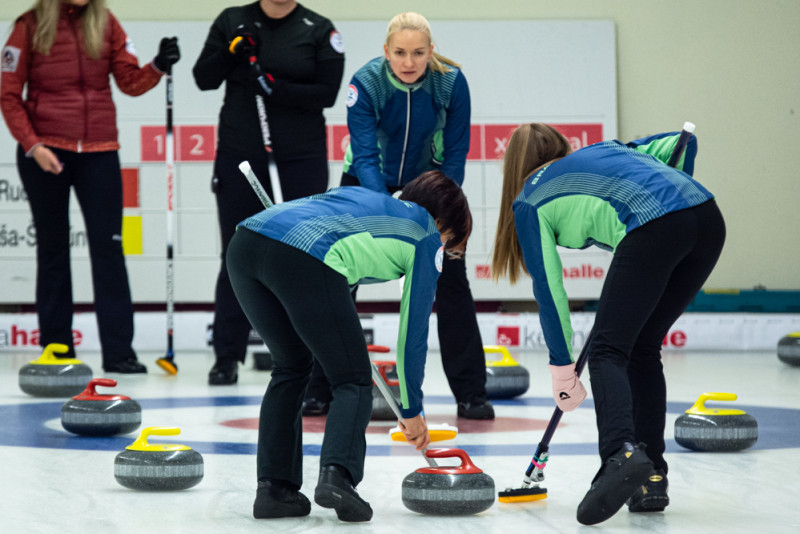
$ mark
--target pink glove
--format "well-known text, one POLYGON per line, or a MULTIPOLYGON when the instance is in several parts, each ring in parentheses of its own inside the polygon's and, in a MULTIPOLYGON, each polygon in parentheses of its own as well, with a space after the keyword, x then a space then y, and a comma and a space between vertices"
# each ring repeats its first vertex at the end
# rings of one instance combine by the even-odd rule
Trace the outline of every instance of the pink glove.
POLYGON ((552 375, 553 395, 557 405, 564 413, 576 409, 585 398, 587 394, 575 371, 575 363, 561 366, 549 365, 550 371, 552 375))

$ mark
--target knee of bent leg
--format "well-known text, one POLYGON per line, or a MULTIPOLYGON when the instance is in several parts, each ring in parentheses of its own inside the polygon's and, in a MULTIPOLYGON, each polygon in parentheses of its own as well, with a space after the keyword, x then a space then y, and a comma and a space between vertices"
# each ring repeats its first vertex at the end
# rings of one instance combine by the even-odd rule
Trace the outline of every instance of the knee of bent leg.
POLYGON ((624 347, 598 339, 591 339, 587 361, 591 369, 593 363, 609 363, 622 366, 628 365, 629 352, 624 347))

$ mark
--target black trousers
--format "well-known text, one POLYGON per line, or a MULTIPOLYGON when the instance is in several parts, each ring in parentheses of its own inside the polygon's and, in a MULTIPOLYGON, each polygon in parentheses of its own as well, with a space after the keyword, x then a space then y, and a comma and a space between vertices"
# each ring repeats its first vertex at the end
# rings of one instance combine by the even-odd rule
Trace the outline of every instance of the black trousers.
POLYGON ((661 359, 662 343, 669 329, 686 309, 711 273, 720 255, 725 239, 725 223, 714 200, 698 206, 669 214, 652 221, 629 233, 617 247, 602 290, 587 356, 599 435, 599 452, 603 461, 621 447, 624 442, 644 442, 647 446, 646 452, 657 468, 668 469, 663 454, 665 449, 664 434, 666 415, 666 386, 661 359))
MULTIPOLYGON (((476 315, 475 305, 470 289, 464 260, 447 258, 444 262, 443 269, 438 281, 436 295, 437 328, 444 371, 450 387, 457 402, 467 402, 477 398, 486 398, 486 387, 485 356, 476 315)), ((315 368, 308 390, 307 397, 325 401, 329 399, 330 395, 322 373, 315 368)), ((356 186, 360 183, 355 176, 344 173, 341 182, 341 186, 356 186)), ((393 193, 402 188, 390 187, 388 192, 393 193)), ((355 300, 356 291, 352 293, 355 300)))
POLYGON ((43 171, 33 158, 27 158, 19 145, 17 151, 17 167, 30 204, 36 235, 36 300, 41 346, 53 343, 66 344, 74 354, 72 330, 73 300, 71 277, 69 206, 70 190, 74 189, 84 220, 89 248, 95 309, 102 352, 103 365, 121 361, 135 355, 131 345, 133 337, 133 309, 128 277, 122 247, 122 184, 120 163, 117 151, 81 153, 52 149, 64 166, 62 173, 57 175, 43 171))
POLYGON ((365 432, 372 411, 372 383, 370 363, 360 321, 346 278, 315 258, 292 247, 243 228, 235 233, 228 248, 228 270, 233 288, 247 317, 270 349, 273 365, 270 381, 261 405, 257 458, 257 480, 286 480, 299 488, 302 484, 302 427, 301 406, 315 356, 331 386, 333 397, 327 419, 320 457, 320 466, 336 464, 346 468, 356 484, 363 478, 366 443, 365 432))
MULTIPOLYGON (((270 196, 275 199, 271 187, 266 152, 248 156, 221 151, 216 156, 212 189, 216 197, 221 239, 221 264, 215 288, 215 310, 213 330, 213 348, 218 361, 244 361, 251 326, 233 292, 226 266, 226 253, 237 224, 248 217, 265 209, 238 167, 244 159, 248 160, 255 174, 270 196)), ((286 201, 324 192, 328 187, 328 163, 324 157, 277 163, 283 197, 286 201)))

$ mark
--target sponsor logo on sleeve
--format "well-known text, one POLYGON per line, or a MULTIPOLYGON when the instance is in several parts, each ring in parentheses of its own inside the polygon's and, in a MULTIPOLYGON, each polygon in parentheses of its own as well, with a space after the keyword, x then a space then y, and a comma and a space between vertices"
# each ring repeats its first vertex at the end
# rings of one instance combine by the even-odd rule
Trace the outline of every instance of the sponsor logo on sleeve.
POLYGON ((330 42, 331 46, 337 53, 342 54, 344 53, 344 47, 342 37, 339 31, 333 30, 330 35, 330 42))
POLYGON ((16 72, 19 62, 21 51, 19 48, 11 46, 6 46, 2 52, 1 66, 0 69, 3 72, 16 72))
POLYGON ((348 88, 348 91, 346 99, 346 107, 352 107, 357 102, 358 98, 358 90, 354 85, 350 84, 348 88))
POLYGON ((444 255, 444 248, 442 245, 438 250, 435 256, 435 264, 437 271, 441 273, 442 272, 444 255))

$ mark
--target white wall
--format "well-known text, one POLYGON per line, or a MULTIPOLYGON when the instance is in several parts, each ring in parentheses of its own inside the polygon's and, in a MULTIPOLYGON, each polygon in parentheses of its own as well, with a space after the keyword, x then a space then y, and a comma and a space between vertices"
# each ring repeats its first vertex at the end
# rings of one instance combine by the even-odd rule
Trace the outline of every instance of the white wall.
MULTIPOLYGON (((467 259, 474 297, 479 300, 531 300, 530 284, 515 288, 506 283, 495 284, 487 274, 498 210, 503 150, 511 133, 519 122, 544 121, 560 126, 577 147, 617 136, 615 35, 612 21, 442 21, 437 24, 437 34, 457 51, 470 86, 473 133, 464 186, 473 214, 474 228, 467 259), (502 48, 519 52, 498 57, 486 55, 475 34, 490 36, 502 48), (536 65, 536 71, 517 68, 519 64, 536 65), (560 42, 561 35, 571 35, 570 42, 560 42)), ((174 67, 174 117, 176 142, 175 275, 176 302, 212 302, 220 252, 215 203, 209 187, 215 128, 224 90, 199 92, 190 71, 207 33, 209 22, 147 22, 130 20, 123 23, 143 63, 150 60, 162 35, 178 35, 185 58, 174 67), (186 162, 186 147, 200 147, 200 160, 186 162), (204 131, 202 146, 188 140, 187 130, 204 131)), ((114 89, 123 166, 138 172, 138 203, 123 210, 128 220, 141 221, 141 251, 126 257, 134 302, 164 302, 166 289, 165 249, 166 168, 163 162, 163 137, 165 117, 164 82, 143 96, 131 98, 114 89), (147 155, 159 149, 160 163, 147 155)), ((10 232, 21 234, 31 225, 28 205, 22 195, 12 198, 0 194, 0 303, 33 302, 35 284, 35 245, 23 237, 12 243, 10 232)), ((386 24, 375 21, 341 21, 338 27, 351 43, 344 78, 336 104, 326 111, 332 145, 331 186, 340 183, 342 151, 338 140, 346 130, 346 87, 355 71, 379 53, 386 24)), ((610 255, 598 249, 566 252, 562 254, 567 272, 566 287, 571 299, 596 299, 599 295, 610 255)), ((79 238, 72 248, 75 299, 80 302, 92 301, 88 248, 78 203, 71 204, 71 232, 79 238)), ((0 133, 0 184, 21 192, 13 158, 15 144, 6 130, 0 133)), ((398 300, 399 294, 395 284, 365 285, 359 300, 398 300)), ((131 242, 123 236, 123 244, 128 248, 131 242)))
MULTIPOLYGON (((489 3, 475 0, 407 1, 400 4, 383 0, 354 0, 342 1, 308 0, 304 4, 335 20, 387 20, 399 10, 417 10, 432 20, 435 38, 437 20, 474 20, 610 19, 615 23, 617 44, 618 137, 625 140, 656 131, 673 129, 687 119, 697 123, 700 144, 696 175, 714 192, 727 219, 729 236, 721 261, 707 284, 707 288, 750 288, 761 283, 769 289, 800 289, 800 249, 797 236, 800 220, 797 197, 796 139, 800 138, 800 54, 800 2, 793 0, 680 0, 643 2, 639 0, 508 0, 489 3)), ((211 21, 227 3, 215 0, 135 1, 108 0, 111 8, 121 20, 158 20, 211 21)), ((5 2, 0 5, 0 19, 12 19, 33 2, 5 2)), ((519 53, 514 50, 499 50, 487 39, 484 53, 498 57, 519 53)), ((439 50, 459 60, 460 53, 441 41, 439 50)), ((197 55, 185 50, 184 61, 193 61, 197 55)))

